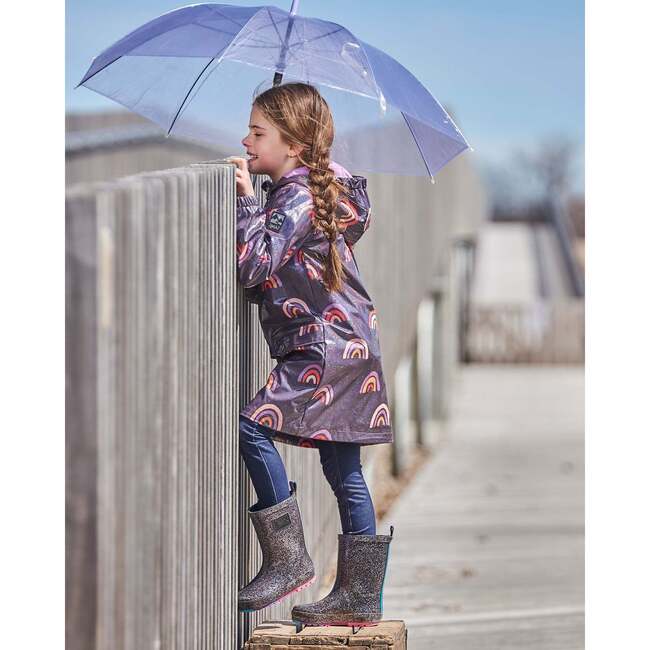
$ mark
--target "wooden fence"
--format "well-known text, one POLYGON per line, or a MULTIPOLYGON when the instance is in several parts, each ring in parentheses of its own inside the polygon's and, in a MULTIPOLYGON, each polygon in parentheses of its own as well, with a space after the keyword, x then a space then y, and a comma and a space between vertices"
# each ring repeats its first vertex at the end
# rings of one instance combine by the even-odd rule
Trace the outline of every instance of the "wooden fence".
MULTIPOLYGON (((250 615, 237 616, 237 590, 257 572, 261 554, 246 513, 256 496, 238 453, 237 411, 264 383, 272 366, 257 320, 256 307, 246 302, 236 280, 234 167, 200 164, 71 188, 66 197, 69 286, 67 297, 67 451, 70 474, 66 492, 68 508, 68 647, 101 650, 140 648, 232 648, 265 616, 286 616, 292 603, 287 601, 250 615)), ((317 452, 279 445, 290 478, 298 483, 301 506, 311 511, 305 519, 305 534, 319 574, 335 551, 336 534, 322 534, 337 527, 338 511, 328 483, 313 479, 321 473, 317 452)), ((315 597, 315 586, 299 596, 315 597)))

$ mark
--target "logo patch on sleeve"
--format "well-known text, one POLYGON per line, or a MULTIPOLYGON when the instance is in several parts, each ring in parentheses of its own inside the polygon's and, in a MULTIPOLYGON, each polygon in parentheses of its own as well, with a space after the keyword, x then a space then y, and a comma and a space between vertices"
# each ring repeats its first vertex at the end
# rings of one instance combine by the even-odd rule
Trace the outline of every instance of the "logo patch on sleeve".
POLYGON ((285 219, 288 215, 278 210, 274 210, 271 214, 268 219, 266 226, 268 229, 274 232, 279 232, 285 219))

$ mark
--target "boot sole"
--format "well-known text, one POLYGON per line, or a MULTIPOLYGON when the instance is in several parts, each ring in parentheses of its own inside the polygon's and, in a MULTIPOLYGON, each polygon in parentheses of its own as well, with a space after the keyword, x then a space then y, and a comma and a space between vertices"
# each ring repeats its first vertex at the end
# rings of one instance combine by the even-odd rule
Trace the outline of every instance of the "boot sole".
POLYGON ((301 585, 297 587, 268 604, 260 607, 249 609, 239 609, 240 612, 251 612, 258 611, 274 604, 295 593, 301 591, 314 583, 316 579, 316 574, 310 579, 301 585))
POLYGON ((346 621, 344 622, 317 623, 303 623, 304 626, 325 627, 360 627, 369 627, 376 626, 380 623, 376 622, 360 622, 346 621))
POLYGON ((348 618, 340 615, 335 618, 324 614, 320 617, 314 616, 305 617, 309 620, 303 620, 292 617, 292 622, 298 622, 304 625, 319 626, 343 626, 366 627, 378 625, 382 618, 382 614, 362 614, 356 613, 354 616, 366 617, 365 620, 352 620, 352 617, 348 618))

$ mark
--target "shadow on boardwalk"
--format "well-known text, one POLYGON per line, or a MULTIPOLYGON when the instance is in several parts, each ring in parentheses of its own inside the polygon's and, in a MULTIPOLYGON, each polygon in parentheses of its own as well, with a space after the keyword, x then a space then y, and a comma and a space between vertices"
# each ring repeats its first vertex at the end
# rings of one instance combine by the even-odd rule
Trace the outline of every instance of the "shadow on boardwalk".
POLYGON ((462 367, 444 442, 388 513, 385 521, 396 525, 384 593, 384 619, 405 619, 409 629, 409 649, 482 650, 584 648, 584 368, 580 366, 471 365, 462 367))

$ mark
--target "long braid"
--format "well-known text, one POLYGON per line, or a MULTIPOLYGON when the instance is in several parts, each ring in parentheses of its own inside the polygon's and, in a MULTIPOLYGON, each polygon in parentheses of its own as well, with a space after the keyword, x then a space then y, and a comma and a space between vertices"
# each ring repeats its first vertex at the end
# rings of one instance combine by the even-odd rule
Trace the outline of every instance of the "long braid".
POLYGON ((329 242, 329 249, 327 259, 323 271, 323 279, 328 291, 339 291, 341 287, 341 281, 344 270, 336 244, 339 231, 338 222, 335 215, 338 196, 338 192, 334 184, 334 174, 329 168, 329 152, 321 150, 313 166, 307 165, 310 169, 309 174, 309 184, 313 195, 314 211, 314 217, 317 227, 321 229, 329 242))
POLYGON ((321 108, 326 104, 323 99, 319 102, 315 92, 312 97, 312 113, 313 125, 311 146, 307 153, 306 160, 299 159, 310 168, 308 182, 312 193, 314 206, 314 218, 318 228, 322 230, 329 242, 329 249, 327 259, 323 271, 323 280, 329 292, 341 290, 342 285, 342 278, 344 270, 336 244, 339 230, 336 214, 339 193, 342 188, 335 179, 335 175, 330 168, 330 149, 331 143, 327 139, 327 129, 322 128, 322 122, 318 119, 321 108))

